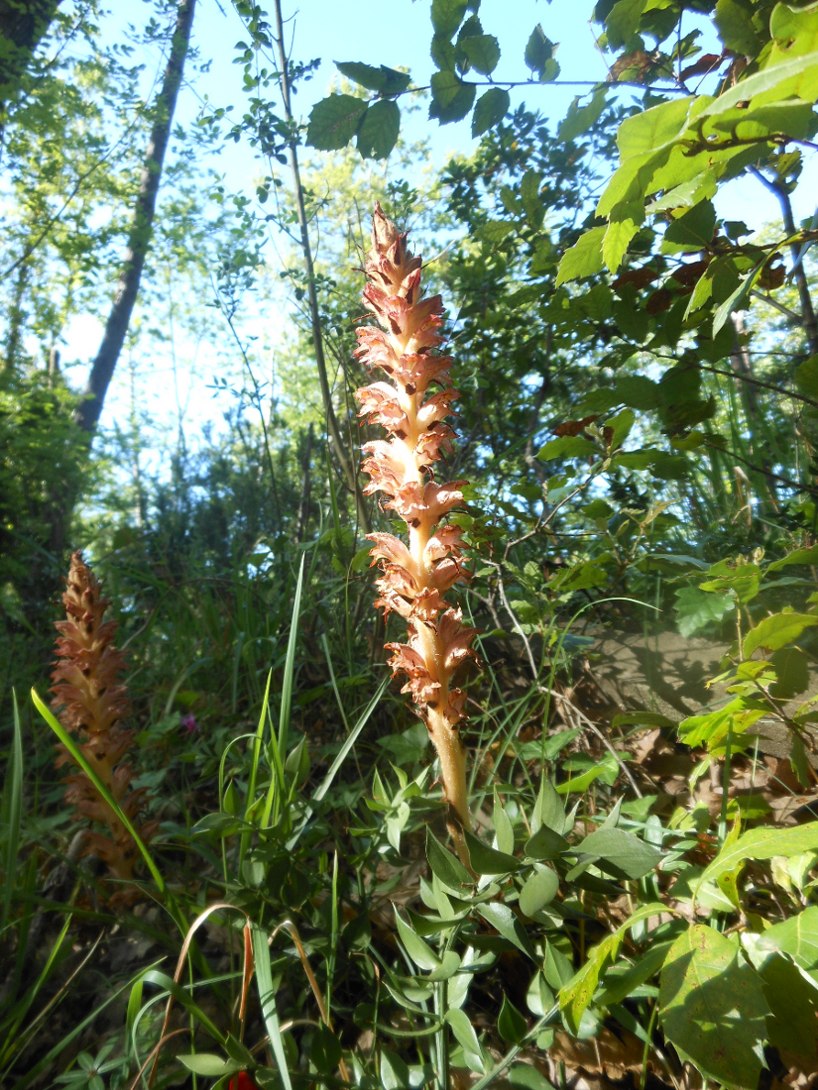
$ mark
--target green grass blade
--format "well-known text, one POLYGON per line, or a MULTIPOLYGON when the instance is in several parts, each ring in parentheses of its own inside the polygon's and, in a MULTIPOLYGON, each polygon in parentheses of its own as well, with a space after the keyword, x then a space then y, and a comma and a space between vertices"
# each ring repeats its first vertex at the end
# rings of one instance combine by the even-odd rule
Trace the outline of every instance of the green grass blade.
MULTIPOLYGON (((271 753, 275 766, 274 773, 271 778, 261 818, 261 828, 269 828, 273 817, 273 808, 276 798, 283 801, 286 796, 285 764, 287 753, 289 726, 291 711, 295 656, 298 637, 298 627, 304 578, 304 569, 305 555, 302 554, 295 591, 280 699, 279 723, 277 737, 271 740, 271 753)), ((276 819, 280 815, 277 810, 276 819)))
POLYGON ((20 720, 16 694, 12 691, 13 707, 13 734, 5 780, 2 803, 2 812, 3 868, 4 878, 2 908, 2 924, 4 928, 9 921, 12 897, 16 889, 16 882, 11 879, 16 872, 19 864, 19 849, 22 818, 22 797, 23 757, 20 720))
MULTIPOLYGON (((323 780, 312 796, 311 802, 317 803, 325 796, 332 784, 338 772, 370 717, 380 700, 390 680, 390 676, 385 676, 335 757, 323 780)), ((310 804, 306 810, 302 824, 287 843, 287 850, 293 850, 313 814, 313 809, 310 804)))
POLYGON ((41 716, 67 750, 72 759, 80 768, 132 838, 150 873, 160 893, 164 893, 166 888, 164 879, 147 847, 139 836, 134 826, 95 771, 70 733, 57 719, 37 694, 36 690, 32 689, 31 694, 34 704, 41 716))
POLYGON ((268 942, 266 933, 254 924, 252 930, 252 940, 256 980, 260 1006, 274 1056, 279 1068, 279 1074, 285 1090, 293 1090, 288 1069, 276 1006, 268 942))

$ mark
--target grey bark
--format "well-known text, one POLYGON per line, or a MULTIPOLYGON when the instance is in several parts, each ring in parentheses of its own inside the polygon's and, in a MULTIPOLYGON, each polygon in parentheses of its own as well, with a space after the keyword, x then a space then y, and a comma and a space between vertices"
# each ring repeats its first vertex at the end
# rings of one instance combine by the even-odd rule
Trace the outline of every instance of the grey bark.
POLYGON ((175 25, 167 64, 155 107, 155 117, 146 153, 123 265, 120 273, 117 292, 107 320, 103 338, 92 366, 84 398, 76 413, 76 423, 89 434, 95 431, 102 411, 104 400, 125 340, 139 288, 152 233, 158 192, 179 89, 189 48, 195 0, 179 0, 175 25))

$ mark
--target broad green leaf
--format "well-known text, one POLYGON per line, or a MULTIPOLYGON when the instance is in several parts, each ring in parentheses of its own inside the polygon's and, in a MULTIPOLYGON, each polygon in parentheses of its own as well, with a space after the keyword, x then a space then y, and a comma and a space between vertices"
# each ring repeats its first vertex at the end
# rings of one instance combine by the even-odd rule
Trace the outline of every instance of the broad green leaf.
POLYGON ((507 113, 510 105, 510 96, 506 90, 499 88, 491 88, 476 100, 472 121, 472 135, 476 137, 487 131, 499 123, 507 113))
POLYGON ((659 1017, 666 1036, 707 1077, 741 1090, 756 1086, 761 1070, 768 1009, 760 979, 754 969, 740 958, 737 940, 725 936, 705 925, 694 925, 672 944, 660 976, 659 1017))
POLYGON ((558 129, 558 135, 561 140, 570 141, 587 131, 597 122, 603 111, 607 100, 606 88, 602 86, 594 91, 589 101, 583 105, 579 105, 583 98, 579 96, 574 99, 558 129))
POLYGON ((647 0, 616 0, 605 19, 605 26, 609 45, 614 48, 625 46, 636 33, 639 25, 640 19, 646 7, 647 0))
MULTIPOLYGON (((561 835, 566 831, 567 821, 564 804, 550 779, 542 775, 533 814, 531 818, 531 828, 536 834, 542 826, 561 835)), ((554 736, 558 741, 562 741, 562 745, 567 745, 577 736, 574 731, 562 732, 561 738, 554 736)), ((557 756, 559 748, 545 758, 550 760, 557 756)))
POLYGON ((386 159, 394 147, 398 137, 400 126, 400 111, 397 103, 392 100, 383 99, 372 104, 365 113, 357 131, 357 148, 364 159, 386 159))
POLYGON ((471 67, 483 75, 490 75, 498 63, 501 53, 498 41, 493 35, 483 34, 463 38, 458 41, 458 53, 463 53, 467 59, 471 67))
POLYGON ((709 247, 713 239, 716 222, 716 211, 711 201, 702 201, 669 224, 664 234, 662 248, 663 252, 695 252, 709 247))
POLYGON ((466 12, 467 6, 467 0, 432 0, 431 11, 431 21, 435 35, 444 35, 451 38, 461 25, 466 12))
POLYGON ((775 98, 782 99, 796 97, 812 102, 818 93, 818 50, 803 55, 788 57, 738 82, 710 103, 703 111, 703 116, 714 116, 732 109, 742 102, 750 102, 750 112, 754 105, 761 105, 772 100, 771 92, 775 91, 775 98), (760 102, 755 102, 756 96, 763 96, 760 102))
POLYGON ((818 966, 818 907, 811 906, 794 916, 770 927, 758 937, 755 944, 757 949, 769 951, 779 951, 788 955, 801 967, 809 970, 818 966))
POLYGON ((553 61, 555 46, 545 34, 541 25, 537 24, 530 35, 525 48, 524 57, 525 65, 542 81, 548 76, 554 78, 549 70, 549 62, 553 61))
POLYGON ((619 400, 626 405, 639 410, 651 410, 657 408, 661 402, 661 395, 657 383, 643 375, 622 375, 617 377, 615 385, 615 391, 619 400))
POLYGON ((519 868, 520 862, 513 856, 489 847, 468 831, 465 831, 464 835, 472 867, 478 875, 491 875, 506 874, 519 868))
POLYGON ((464 1050, 465 1057, 473 1071, 483 1072, 485 1067, 479 1043, 473 1026, 470 1020, 463 1010, 458 1008, 451 1008, 445 1012, 445 1021, 450 1027, 455 1038, 464 1050))
POLYGON ((315 1027, 312 1035, 310 1051, 310 1059, 320 1074, 329 1075, 337 1068, 342 1052, 340 1041, 326 1024, 322 1022, 315 1027))
POLYGON ((307 130, 307 144, 320 150, 335 150, 347 146, 356 132, 358 125, 368 108, 366 101, 347 94, 332 94, 317 103, 311 111, 307 130))
POLYGON ((599 448, 589 439, 579 435, 575 436, 562 436, 549 441, 537 452, 537 459, 544 461, 555 459, 581 458, 585 459, 599 454, 599 448))
POLYGON ((455 892, 460 891, 462 887, 470 887, 473 883, 473 879, 463 864, 439 842, 427 824, 426 831, 426 857, 432 872, 446 886, 455 892))
POLYGON ((603 259, 606 266, 611 272, 615 272, 619 267, 631 241, 638 231, 644 218, 644 205, 639 201, 622 207, 617 207, 616 212, 612 215, 603 239, 602 248, 603 259))
POLYGON ((751 829, 740 836, 737 841, 721 851, 702 873, 694 893, 705 881, 715 881, 723 874, 727 873, 746 860, 767 860, 777 856, 788 857, 818 850, 818 820, 800 826, 788 828, 775 828, 767 827, 751 829))
POLYGON ((799 391, 806 396, 818 400, 818 355, 812 355, 797 366, 794 372, 795 381, 799 391))
POLYGON ((767 714, 766 709, 749 705, 741 697, 737 697, 715 711, 685 718, 679 725, 679 734, 682 741, 692 748, 704 745, 709 752, 719 755, 725 752, 728 742, 735 747, 738 738, 746 733, 756 722, 767 714))
POLYGON ((603 969, 608 960, 616 957, 627 931, 641 920, 667 912, 667 904, 652 902, 642 906, 620 926, 589 951, 586 962, 571 979, 560 988, 559 1003, 567 1023, 573 1032, 577 1032, 583 1015, 592 1002, 603 969))
POLYGON ((452 71, 447 70, 434 73, 431 78, 432 100, 429 111, 430 118, 437 118, 442 124, 461 120, 470 112, 475 98, 475 86, 464 82, 452 71))
POLYGON ((502 1040, 510 1044, 519 1044, 525 1037, 528 1028, 526 1020, 504 993, 502 1003, 497 1022, 497 1030, 502 1040))
POLYGON ((529 938, 526 933, 520 925, 511 909, 507 905, 496 902, 490 902, 477 905, 477 912, 505 939, 534 961, 535 957, 529 938))
POLYGON ((578 854, 594 857, 597 867, 609 873, 620 874, 635 880, 651 872, 658 864, 663 854, 655 847, 646 843, 628 831, 617 828, 601 828, 589 834, 575 848, 578 854))
POLYGON ((767 959, 758 969, 762 982, 763 991, 770 1010, 767 1020, 767 1035, 770 1042, 787 1055, 790 1067, 794 1066, 794 1061, 800 1065, 802 1070, 815 1070, 818 1059, 818 1040, 815 1029, 818 1018, 818 991, 814 982, 807 979, 794 963, 779 953, 767 959))
POLYGON ((555 871, 548 867, 536 863, 532 872, 526 880, 520 892, 519 901, 519 907, 523 914, 529 918, 534 916, 554 899, 559 887, 559 880, 555 871))
POLYGON ((420 969, 428 971, 440 969, 440 960, 424 940, 403 919, 396 908, 395 915, 398 935, 407 953, 411 959, 420 969))
POLYGON ((651 153, 676 139, 684 130, 690 116, 692 107, 696 100, 694 95, 670 100, 625 119, 617 132, 617 144, 623 164, 629 159, 651 153))
MULTIPOLYGON (((776 571, 788 566, 799 565, 810 566, 818 564, 818 546, 796 549, 786 555, 778 560, 771 562, 767 567, 767 573, 776 571)), ((817 365, 818 363, 818 357, 813 357, 817 365)))
POLYGON ((607 230, 606 226, 592 227, 581 235, 576 244, 566 250, 559 264, 556 281, 557 287, 566 282, 594 274, 602 270, 604 263, 602 247, 607 230))
POLYGON ((727 48, 737 54, 751 57, 757 54, 762 44, 752 20, 754 0, 718 0, 715 12, 715 22, 722 41, 727 48))
POLYGON ((683 637, 687 638, 702 630, 720 622, 734 607, 734 598, 729 594, 706 592, 696 587, 684 587, 676 592, 675 611, 678 631, 683 637))
POLYGON ((209 1053, 197 1053, 195 1054, 179 1054, 176 1058, 182 1065, 195 1074, 215 1078, 231 1075, 239 1071, 242 1066, 238 1061, 209 1053))
POLYGON ((409 73, 405 73, 382 65, 376 67, 360 62, 336 62, 336 66, 341 73, 351 80, 359 85, 382 94, 391 95, 398 94, 406 89, 411 83, 411 77, 409 73))
POLYGON ((749 631, 744 638, 743 645, 744 656, 749 658, 760 646, 774 651, 795 642, 806 628, 818 625, 818 616, 814 614, 802 614, 786 609, 780 613, 765 618, 749 631))
POLYGON ((514 829, 512 823, 503 807, 498 794, 495 789, 493 804, 493 824, 495 832, 495 847, 501 852, 512 855, 514 851, 514 829))

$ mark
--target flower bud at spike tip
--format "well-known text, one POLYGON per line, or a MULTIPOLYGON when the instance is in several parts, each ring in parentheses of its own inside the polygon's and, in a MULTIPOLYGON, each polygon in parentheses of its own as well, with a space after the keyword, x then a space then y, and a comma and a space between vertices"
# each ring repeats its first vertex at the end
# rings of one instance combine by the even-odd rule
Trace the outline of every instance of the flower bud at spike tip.
POLYGON ((433 479, 432 466, 454 446, 454 432, 446 420, 458 395, 449 382, 450 357, 440 353, 443 306, 440 296, 422 297, 421 260, 407 249, 406 238, 376 205, 373 221, 372 246, 364 262, 367 282, 362 299, 378 324, 359 328, 356 355, 370 372, 379 373, 378 380, 356 392, 363 420, 384 427, 388 437, 363 444, 363 469, 370 477, 365 493, 382 492, 387 498, 382 506, 395 512, 407 524, 408 544, 388 533, 371 533, 373 563, 380 565, 377 606, 406 618, 408 629, 407 643, 387 643, 393 673, 406 678, 402 691, 409 693, 436 749, 449 813, 449 828, 462 860, 469 865, 462 831, 470 827, 465 770, 465 754, 459 731, 466 696, 453 682, 453 675, 466 658, 476 658, 470 646, 476 630, 463 625, 461 611, 446 601, 445 594, 455 583, 466 581, 470 575, 463 562, 461 529, 441 520, 462 503, 462 480, 442 485, 433 479))

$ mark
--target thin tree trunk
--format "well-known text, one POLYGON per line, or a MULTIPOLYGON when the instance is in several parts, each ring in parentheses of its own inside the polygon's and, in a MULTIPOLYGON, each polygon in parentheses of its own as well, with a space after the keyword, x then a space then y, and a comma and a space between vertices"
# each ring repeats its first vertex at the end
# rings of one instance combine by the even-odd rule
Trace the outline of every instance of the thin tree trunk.
POLYGON ((156 103, 156 114, 148 145, 116 295, 109 315, 101 344, 92 366, 84 399, 76 413, 76 422, 89 434, 95 431, 101 414, 106 394, 126 337, 137 296, 151 237, 163 164, 185 62, 189 48, 195 0, 179 0, 175 25, 168 61, 156 103))
MULTIPOLYGON (((798 292, 801 309, 802 326, 810 355, 818 354, 818 322, 813 304, 807 275, 803 265, 801 247, 796 243, 792 243, 789 247, 793 265, 790 274, 794 281, 798 292)), ((770 179, 759 170, 753 168, 752 173, 778 199, 781 210, 783 224, 788 236, 793 237, 796 233, 796 228, 790 195, 785 185, 778 178, 770 179)))
MULTIPOLYGON (((297 150, 294 138, 288 144, 303 258, 306 276, 311 330, 317 371, 332 449, 348 487, 355 497, 359 522, 366 533, 370 530, 369 515, 359 483, 356 465, 349 458, 347 445, 342 434, 333 404, 324 349, 310 240, 297 150)), ((284 44, 284 26, 280 0, 275 0, 276 30, 276 42, 279 60, 281 91, 286 121, 292 126, 293 120, 289 74, 289 61, 284 44)))

